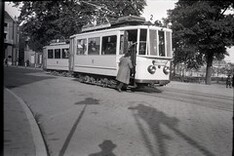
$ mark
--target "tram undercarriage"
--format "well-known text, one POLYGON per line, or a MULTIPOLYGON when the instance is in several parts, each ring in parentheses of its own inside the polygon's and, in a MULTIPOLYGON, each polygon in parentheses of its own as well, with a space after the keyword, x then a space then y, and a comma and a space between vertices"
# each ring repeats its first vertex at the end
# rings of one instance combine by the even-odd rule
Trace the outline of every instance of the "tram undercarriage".
MULTIPOLYGON (((115 78, 116 77, 111 76, 101 75, 84 73, 76 72, 71 72, 59 70, 45 70, 48 72, 52 75, 57 76, 70 77, 74 77, 79 82, 88 84, 95 85, 103 87, 112 88, 116 88, 116 86, 118 82, 115 78)), ((129 90, 134 91, 134 89, 137 89, 147 87, 154 88, 168 84, 171 81, 167 80, 161 80, 147 81, 143 81, 135 80, 132 76, 130 79, 130 83, 127 87, 123 87, 124 90, 129 90)))
MULTIPOLYGON (((116 88, 116 86, 118 82, 115 78, 116 77, 111 76, 101 75, 92 74, 82 73, 77 73, 77 72, 73 74, 74 76, 79 82, 84 83, 101 86, 104 87, 112 88, 116 88)), ((150 83, 151 82, 143 83, 138 83, 132 76, 130 79, 130 83, 127 87, 126 89, 132 90, 138 88, 145 87, 147 87, 145 86, 154 88, 158 86, 163 86, 169 83, 171 81, 167 80, 159 80, 155 81, 155 80, 150 83)))

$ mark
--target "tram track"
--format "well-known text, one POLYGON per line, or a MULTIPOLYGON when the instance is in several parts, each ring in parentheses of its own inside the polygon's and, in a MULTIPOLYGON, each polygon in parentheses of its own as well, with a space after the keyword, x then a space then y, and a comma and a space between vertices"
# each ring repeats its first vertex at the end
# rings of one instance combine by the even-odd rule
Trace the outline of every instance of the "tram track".
POLYGON ((205 93, 207 95, 204 95, 204 93, 193 91, 184 90, 173 88, 164 88, 164 91, 172 92, 176 92, 174 93, 179 92, 185 94, 192 94, 197 96, 201 96, 202 98, 202 96, 208 98, 206 97, 212 98, 216 98, 226 100, 233 100, 233 98, 229 96, 221 95, 213 94, 205 93))
MULTIPOLYGON (((137 91, 133 92, 133 93, 147 96, 160 98, 173 100, 185 103, 198 105, 201 106, 208 108, 216 109, 226 111, 233 112, 233 108, 232 101, 230 98, 220 98, 220 96, 212 95, 208 94, 208 96, 202 94, 198 94, 190 91, 188 92, 183 91, 179 90, 175 91, 171 90, 166 90, 162 91, 162 93, 153 92, 153 91, 150 93, 144 92, 144 90, 140 91, 141 92, 137 91)), ((151 91, 153 89, 152 87, 151 91)))
MULTIPOLYGON (((209 108, 211 108, 226 111, 233 112, 233 106, 232 102, 233 100, 231 97, 227 96, 223 96, 214 94, 206 93, 201 93, 196 91, 184 90, 173 88, 165 88, 161 89, 149 87, 143 87, 145 88, 137 89, 131 93, 147 96, 173 100, 186 103, 193 104, 209 108)), ((110 83, 112 81, 108 80, 101 80, 99 84, 95 81, 88 81, 84 79, 75 78, 74 80, 79 82, 82 83, 90 85, 96 85, 102 87, 106 87, 114 89, 116 84, 110 83)))

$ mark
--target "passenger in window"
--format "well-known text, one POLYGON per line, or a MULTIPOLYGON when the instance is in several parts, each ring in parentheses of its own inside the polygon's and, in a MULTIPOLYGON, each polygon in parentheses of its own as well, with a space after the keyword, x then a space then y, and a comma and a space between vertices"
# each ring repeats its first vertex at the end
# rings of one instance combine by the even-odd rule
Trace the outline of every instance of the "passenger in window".
POLYGON ((106 54, 115 54, 116 48, 115 50, 114 44, 110 43, 107 45, 107 47, 103 53, 106 54))
POLYGON ((66 48, 65 51, 65 58, 68 58, 69 56, 70 55, 68 50, 66 48))
POLYGON ((128 51, 126 54, 125 52, 125 55, 120 58, 119 67, 119 68, 116 79, 118 82, 117 86, 117 90, 120 92, 122 91, 122 87, 128 85, 130 80, 130 76, 131 70, 133 67, 131 60, 131 55, 128 51))
POLYGON ((96 46, 94 42, 92 40, 89 45, 89 52, 91 53, 95 53, 96 51, 96 46))
POLYGON ((83 50, 82 48, 82 54, 87 55, 87 51, 85 50, 87 50, 86 45, 84 42, 82 45, 83 50))
POLYGON ((142 43, 139 50, 139 54, 141 55, 145 55, 145 47, 142 43))

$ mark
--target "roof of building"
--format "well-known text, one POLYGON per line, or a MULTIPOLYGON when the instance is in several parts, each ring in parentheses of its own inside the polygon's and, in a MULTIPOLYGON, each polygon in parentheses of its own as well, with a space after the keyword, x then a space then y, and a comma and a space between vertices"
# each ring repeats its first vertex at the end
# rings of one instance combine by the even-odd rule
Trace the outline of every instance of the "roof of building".
POLYGON ((6 10, 5 12, 5 16, 4 14, 5 18, 7 17, 16 22, 16 21, 6 10))

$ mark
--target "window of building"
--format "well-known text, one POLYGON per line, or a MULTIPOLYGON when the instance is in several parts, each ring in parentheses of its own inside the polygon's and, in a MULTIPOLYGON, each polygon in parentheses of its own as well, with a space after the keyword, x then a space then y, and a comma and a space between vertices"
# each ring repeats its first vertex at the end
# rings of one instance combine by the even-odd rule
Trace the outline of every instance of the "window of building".
POLYGON ((78 39, 77 42, 77 50, 76 55, 83 55, 87 54, 87 40, 85 39, 78 39))
POLYGON ((116 46, 117 36, 115 35, 113 36, 109 36, 103 37, 102 42, 102 54, 105 55, 112 55, 114 54, 115 56, 116 52, 116 46))
POLYGON ((8 23, 4 23, 4 27, 7 27, 8 25, 8 23))
POLYGON ((60 49, 55 49, 55 57, 56 59, 61 58, 61 56, 60 49))
POLYGON ((94 38, 89 38, 88 41, 88 54, 91 55, 98 55, 99 54, 100 46, 100 38, 98 37, 94 38))
POLYGON ((52 59, 53 57, 53 49, 49 49, 48 52, 48 58, 52 59))
POLYGON ((69 56, 69 49, 67 47, 66 49, 62 49, 62 57, 63 59, 67 59, 69 56))

